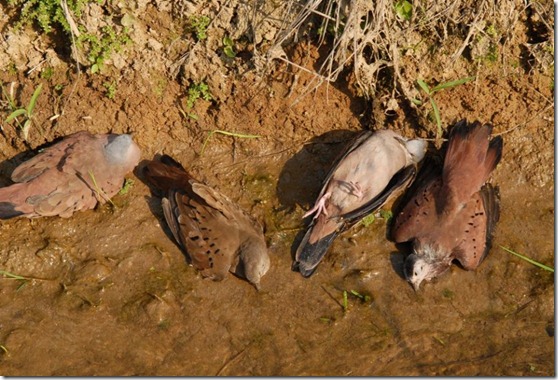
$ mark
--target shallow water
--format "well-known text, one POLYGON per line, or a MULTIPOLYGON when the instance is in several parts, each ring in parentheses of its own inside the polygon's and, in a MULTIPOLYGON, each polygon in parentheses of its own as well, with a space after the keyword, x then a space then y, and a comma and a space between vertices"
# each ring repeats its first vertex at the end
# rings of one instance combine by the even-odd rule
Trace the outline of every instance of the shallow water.
MULTIPOLYGON (((385 116, 382 99, 367 100, 352 95, 347 83, 323 86, 311 94, 297 99, 312 78, 299 72, 299 86, 292 85, 293 78, 284 72, 264 83, 250 71, 241 79, 227 78, 235 85, 212 104, 199 102, 195 110, 199 120, 184 118, 177 107, 186 95, 180 84, 170 79, 158 96, 149 91, 156 86, 130 71, 121 79, 114 101, 99 94, 105 79, 98 77, 77 84, 74 96, 64 93, 65 114, 54 122, 49 119, 60 95, 46 86, 38 102, 35 121, 45 129, 43 134, 31 132, 31 148, 84 128, 94 133, 131 132, 148 160, 156 153, 169 153, 200 179, 236 201, 265 225, 272 267, 262 281, 262 291, 231 275, 220 283, 203 280, 187 262, 167 231, 159 202, 141 180, 130 174, 135 181, 128 194, 114 197, 115 208, 107 204, 95 210, 75 214, 72 218, 16 219, 0 222, 0 269, 29 278, 25 281, 0 277, 0 373, 7 375, 510 375, 554 376, 554 275, 517 258, 498 247, 505 246, 554 267, 554 151, 553 108, 547 108, 552 95, 549 77, 532 72, 525 74, 509 69, 509 77, 481 73, 475 82, 436 95, 445 127, 463 118, 494 123, 496 134, 513 129, 504 135, 504 154, 490 181, 500 186, 501 214, 491 252, 475 273, 453 266, 450 272, 415 293, 400 273, 404 255, 386 237, 386 222, 379 217, 370 227, 359 225, 339 236, 311 279, 291 271, 292 253, 303 232, 302 214, 313 204, 334 157, 353 134, 364 128, 391 128, 406 136, 433 136, 434 125, 420 126, 414 113, 399 109, 394 116, 385 116), (199 155, 208 131, 215 129, 261 135, 259 139, 241 139, 213 134, 203 155, 199 155), (346 309, 342 294, 348 292, 346 309)), ((14 130, 4 129, 0 138, 0 186, 5 186, 14 167, 30 154, 14 130)), ((27 99, 36 86, 32 78, 16 77, 25 84, 27 99)), ((53 78, 52 83, 67 83, 67 72, 53 78)), ((4 83, 15 79, 1 72, 4 83)), ((306 45, 298 50, 306 58, 306 45)))
MULTIPOLYGON (((9 220, 1 225, 2 267, 32 279, 27 281, 2 279, 0 299, 1 342, 8 352, 2 355, 3 374, 17 375, 361 375, 529 375, 552 375, 554 370, 554 276, 516 258, 498 248, 500 244, 531 255, 539 261, 552 265, 554 204, 542 191, 509 186, 509 179, 497 172, 502 198, 502 212, 492 251, 476 272, 468 272, 454 266, 451 272, 415 293, 400 275, 403 256, 385 237, 386 223, 380 217, 369 228, 359 225, 339 236, 313 277, 305 279, 290 270, 292 245, 300 233, 302 209, 293 205, 293 198, 309 202, 318 193, 320 172, 295 187, 289 184, 304 171, 316 168, 316 162, 304 158, 310 154, 302 152, 267 164, 260 162, 258 171, 243 173, 244 190, 238 201, 265 221, 273 268, 263 280, 260 293, 247 283, 231 275, 222 284, 200 279, 165 232, 158 198, 152 198, 148 188, 137 179, 131 193, 115 197, 116 208, 106 205, 98 210, 76 214, 72 219, 9 220), (289 187, 291 195, 274 196, 275 190, 289 187), (343 291, 349 291, 346 311, 343 306, 343 291), (248 197, 257 190, 261 196, 250 202, 248 197), (350 293, 354 291, 370 299, 363 300, 350 293)), ((231 185, 222 184, 221 190, 235 196, 231 185)))

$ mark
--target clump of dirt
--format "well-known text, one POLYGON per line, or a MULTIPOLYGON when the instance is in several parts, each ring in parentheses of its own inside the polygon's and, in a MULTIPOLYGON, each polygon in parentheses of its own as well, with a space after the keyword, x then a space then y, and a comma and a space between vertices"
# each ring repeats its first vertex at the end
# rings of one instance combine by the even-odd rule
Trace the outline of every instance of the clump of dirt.
MULTIPOLYGON (((337 81, 313 88, 317 71, 330 49, 307 33, 282 47, 298 68, 281 60, 266 66, 265 50, 279 41, 287 10, 272 2, 252 7, 238 2, 160 2, 134 1, 116 14, 128 14, 132 44, 112 57, 101 74, 78 73, 69 54, 60 55, 53 40, 30 27, 17 31, 2 7, 0 51, 2 96, 0 150, 0 187, 9 185, 11 171, 44 143, 77 131, 131 133, 146 160, 165 152, 181 162, 194 176, 229 196, 264 224, 272 265, 259 291, 233 275, 218 283, 201 279, 169 236, 159 202, 137 173, 128 176, 135 181, 127 194, 114 196, 114 203, 69 218, 15 219, 0 222, 0 270, 25 278, 0 277, 0 360, 5 375, 377 375, 554 375, 554 275, 506 253, 502 245, 552 267, 554 260, 554 121, 552 64, 538 65, 547 58, 543 44, 552 45, 547 17, 537 4, 518 14, 496 61, 473 61, 466 51, 448 69, 422 48, 400 58, 400 73, 410 84, 421 76, 431 84, 474 75, 476 80, 434 94, 444 129, 463 118, 491 123, 504 139, 504 154, 490 181, 500 187, 501 213, 492 250, 476 272, 468 272, 454 266, 451 272, 415 293, 401 275, 403 256, 386 237, 386 221, 379 216, 371 226, 358 225, 338 237, 313 277, 306 279, 291 270, 292 254, 305 228, 301 216, 314 202, 333 160, 349 139, 360 129, 390 128, 409 137, 434 138, 436 129, 427 97, 423 106, 413 106, 396 82, 394 69, 378 74, 374 98, 363 97, 353 70, 341 70, 337 81), (11 92, 17 105, 26 105, 39 83, 44 84, 34 112, 28 141, 24 140, 16 124, 4 122, 11 111, 5 95, 11 92), (207 15, 212 19, 207 40, 197 41, 187 27, 191 15, 207 15), (191 84, 207 83, 213 100, 198 99, 191 109, 187 106, 191 84), (235 40, 236 57, 229 57, 221 49, 224 36, 235 40), (247 139, 208 132, 218 130, 261 136, 247 139)), ((450 28, 445 31, 457 47, 467 36, 450 28)), ((408 95, 423 96, 418 89, 408 87, 408 95)), ((82 16, 88 21, 96 7, 82 16)))

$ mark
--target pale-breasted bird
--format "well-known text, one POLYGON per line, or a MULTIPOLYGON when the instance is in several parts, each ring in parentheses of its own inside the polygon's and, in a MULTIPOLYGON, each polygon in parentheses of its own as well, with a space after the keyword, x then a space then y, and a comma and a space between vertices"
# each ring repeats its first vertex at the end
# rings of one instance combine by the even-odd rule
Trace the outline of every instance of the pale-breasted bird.
POLYGON ((229 271, 246 279, 258 289, 262 278, 270 268, 270 261, 261 225, 237 205, 224 195, 193 178, 182 166, 169 156, 163 155, 159 160, 150 161, 144 168, 144 175, 150 184, 163 192, 162 205, 165 219, 179 247, 185 252, 193 266, 205 277, 217 281, 223 280, 229 271))
POLYGON ((416 165, 424 156, 426 148, 426 141, 419 139, 408 140, 389 130, 380 130, 375 132, 365 131, 356 136, 354 140, 349 143, 328 174, 314 207, 306 213, 304 217, 315 214, 296 252, 293 270, 297 270, 305 277, 310 277, 336 237, 366 216, 381 207, 395 191, 409 184, 416 173, 416 165))
POLYGON ((492 125, 482 125, 478 122, 469 125, 464 119, 454 126, 450 133, 448 146, 442 170, 433 166, 426 168, 425 175, 416 180, 417 190, 394 219, 391 236, 396 243, 413 241, 413 252, 406 259, 404 265, 404 275, 417 291, 422 281, 428 281, 440 275, 449 269, 454 259, 458 261, 464 269, 471 270, 476 269, 489 251, 494 228, 499 218, 499 198, 498 189, 485 182, 500 160, 502 152, 503 141, 500 136, 490 139, 492 125))
POLYGON ((0 220, 20 216, 30 217, 53 216, 70 217, 74 211, 92 209, 98 202, 104 203, 120 190, 124 182, 124 176, 131 171, 138 163, 141 155, 139 147, 135 144, 130 135, 124 134, 106 134, 94 135, 84 131, 67 136, 59 142, 49 147, 29 160, 22 163, 12 172, 11 179, 16 183, 0 189, 0 220))

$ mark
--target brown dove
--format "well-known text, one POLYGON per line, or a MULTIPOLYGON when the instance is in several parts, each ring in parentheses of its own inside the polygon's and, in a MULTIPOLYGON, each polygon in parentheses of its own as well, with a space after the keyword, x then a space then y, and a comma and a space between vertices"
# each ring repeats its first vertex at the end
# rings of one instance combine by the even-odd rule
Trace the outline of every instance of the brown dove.
POLYGON ((442 170, 432 165, 426 168, 425 175, 417 181, 417 190, 396 217, 392 229, 392 238, 397 243, 413 241, 413 253, 406 258, 404 265, 404 275, 416 291, 423 281, 428 281, 440 275, 449 269, 453 260, 457 260, 465 270, 474 270, 479 266, 490 248, 493 231, 499 217, 499 198, 498 189, 485 182, 500 160, 502 152, 503 142, 501 137, 490 138, 492 126, 482 125, 478 122, 469 125, 464 119, 454 126, 450 134, 448 147, 442 170))
POLYGON ((223 280, 229 271, 246 279, 258 289, 261 279, 269 269, 270 263, 262 228, 254 219, 225 196, 193 178, 182 166, 169 156, 163 155, 160 161, 152 160, 144 167, 144 174, 149 183, 163 192, 162 205, 165 219, 177 243, 189 258, 192 265, 205 277, 217 281, 223 280))
POLYGON ((138 164, 140 157, 140 150, 128 134, 106 134, 94 135, 84 130, 66 137, 61 141, 45 149, 31 159, 21 164, 13 171, 11 178, 16 184, 0 189, 0 219, 6 219, 19 216, 29 217, 52 216, 70 217, 74 211, 92 209, 98 202, 104 203, 120 190, 124 181, 124 176, 138 164))
POLYGON ((408 140, 389 130, 380 130, 376 132, 365 131, 356 136, 347 146, 334 165, 327 177, 314 207, 306 213, 304 217, 315 214, 296 252, 293 270, 297 270, 305 277, 309 277, 315 270, 335 238, 364 217, 380 208, 397 189, 401 189, 411 181, 416 171, 416 165, 424 156, 426 148, 426 141, 418 139, 408 140))

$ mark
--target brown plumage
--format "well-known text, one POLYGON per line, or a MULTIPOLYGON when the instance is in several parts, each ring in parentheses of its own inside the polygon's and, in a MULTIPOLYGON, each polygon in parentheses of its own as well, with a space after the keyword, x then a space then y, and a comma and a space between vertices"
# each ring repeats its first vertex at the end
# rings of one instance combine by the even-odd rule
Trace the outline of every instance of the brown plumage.
POLYGON ((0 219, 6 219, 19 216, 29 217, 52 216, 70 217, 74 211, 92 209, 98 202, 104 203, 120 190, 124 181, 124 176, 138 164, 140 157, 140 151, 129 135, 107 134, 93 135, 85 131, 81 131, 66 137, 61 141, 45 149, 34 157, 18 166, 11 175, 11 179, 17 183, 0 189, 0 219))
POLYGON ((144 167, 144 174, 149 183, 164 193, 162 204, 165 219, 176 241, 189 258, 193 266, 205 277, 218 281, 223 280, 229 271, 246 279, 259 288, 260 279, 268 271, 270 263, 262 228, 255 220, 225 196, 195 179, 179 164, 169 156, 163 155, 160 161, 152 160, 144 167))
POLYGON ((501 158, 503 142, 501 137, 490 139, 492 129, 491 125, 482 125, 478 122, 468 125, 464 120, 454 126, 450 134, 449 142, 442 170, 431 163, 417 181, 416 191, 394 220, 391 236, 395 242, 413 241, 414 252, 405 259, 404 270, 405 276, 417 291, 423 280, 430 280, 444 273, 455 258, 466 270, 473 270, 477 268, 488 252, 495 225, 499 217, 499 196, 497 188, 485 183, 501 158))

